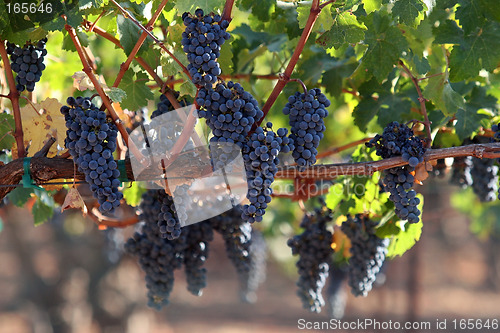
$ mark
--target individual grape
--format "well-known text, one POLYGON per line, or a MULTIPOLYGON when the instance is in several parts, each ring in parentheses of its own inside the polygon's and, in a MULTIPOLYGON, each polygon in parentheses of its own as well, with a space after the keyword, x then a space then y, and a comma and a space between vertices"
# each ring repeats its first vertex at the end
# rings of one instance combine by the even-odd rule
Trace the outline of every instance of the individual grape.
POLYGON ((325 303, 322 294, 322 290, 325 285, 329 272, 329 265, 333 251, 331 246, 332 240, 332 233, 326 229, 326 224, 333 219, 333 214, 331 210, 326 207, 324 201, 321 201, 322 208, 316 208, 314 213, 306 213, 303 218, 300 226, 304 229, 303 233, 288 240, 288 245, 292 250, 292 255, 299 255, 299 259, 295 265, 298 269, 299 277, 297 284, 298 289, 297 294, 301 300, 304 308, 312 312, 320 312, 325 303))
POLYGON ((361 214, 357 214, 354 216, 348 215, 346 221, 342 223, 341 228, 342 232, 350 239, 351 245, 350 251, 351 255, 348 267, 348 282, 351 288, 352 293, 356 296, 367 296, 385 260, 389 243, 389 239, 386 238, 382 239, 377 237, 375 233, 376 227, 378 223, 368 218, 368 216, 361 214))
POLYGON ((395 204, 395 212, 398 217, 411 223, 416 223, 420 221, 419 217, 421 213, 417 207, 421 200, 416 197, 416 193, 413 189, 413 184, 415 179, 412 173, 417 165, 422 162, 425 151, 422 140, 414 134, 413 130, 406 125, 395 122, 391 122, 385 127, 382 135, 378 134, 365 145, 370 148, 375 147, 377 155, 383 158, 387 158, 400 156, 410 164, 385 170, 383 171, 383 178, 384 190, 390 193, 389 199, 395 204))
POLYGON ((256 292, 259 286, 265 281, 266 277, 267 244, 261 232, 255 229, 251 232, 251 244, 249 248, 250 258, 250 268, 248 272, 244 274, 240 274, 240 296, 242 300, 247 303, 253 303, 257 300, 256 292))
POLYGON ((334 319, 341 319, 344 315, 346 304, 347 299, 347 295, 346 291, 344 287, 344 283, 347 279, 347 267, 343 267, 333 264, 331 264, 329 272, 329 285, 327 291, 327 300, 329 307, 330 313, 330 317, 334 319))
POLYGON ((209 251, 209 244, 213 239, 213 230, 210 221, 203 221, 185 227, 186 239, 187 244, 184 253, 184 262, 187 284, 187 290, 196 296, 201 296, 203 287, 204 289, 207 285, 206 276, 206 270, 203 266, 208 257, 209 251))
POLYGON ((316 164, 317 149, 326 129, 324 122, 324 118, 328 116, 328 112, 326 108, 331 105, 329 101, 319 88, 309 90, 306 94, 298 92, 288 98, 288 102, 283 109, 283 113, 289 117, 289 123, 291 127, 291 132, 290 137, 293 141, 294 145, 292 155, 300 170, 304 170, 307 167, 316 164))
POLYGON ((117 132, 116 126, 111 122, 107 123, 105 112, 101 111, 92 103, 88 97, 83 98, 81 97, 76 98, 70 97, 67 100, 68 106, 61 107, 61 113, 65 116, 66 126, 67 127, 65 144, 78 167, 78 171, 85 175, 85 179, 99 204, 99 210, 104 213, 112 213, 120 204, 123 194, 119 192, 118 188, 121 184, 119 178, 121 173, 116 169, 117 164, 112 155, 116 148, 117 132), (95 123, 88 125, 88 120, 93 118, 91 115, 95 114, 99 116, 99 120, 95 123), (106 154, 107 158, 103 156, 103 148, 106 147, 106 154), (108 171, 104 177, 103 175, 105 166, 108 171))
POLYGON ((221 17, 212 13, 205 15, 202 9, 197 9, 194 16, 186 12, 182 16, 183 22, 185 26, 185 30, 182 34, 182 38, 181 43, 186 54, 189 64, 187 68, 192 78, 193 83, 210 89, 216 81, 221 72, 220 66, 216 59, 220 57, 220 49, 224 42, 230 38, 230 34, 226 32, 229 22, 225 20, 221 21, 221 17))
POLYGON ((44 38, 36 43, 36 45, 28 41, 22 48, 13 43, 7 42, 7 46, 6 50, 10 57, 12 70, 17 73, 16 80, 16 87, 19 92, 26 90, 32 92, 35 86, 35 82, 39 81, 45 66, 43 63, 44 57, 47 53, 45 46, 48 38, 44 38))
POLYGON ((176 239, 170 240, 163 236, 158 225, 157 220, 162 208, 162 198, 165 193, 163 190, 148 190, 143 194, 139 208, 141 212, 139 218, 144 222, 139 231, 134 234, 125 244, 125 249, 129 254, 137 256, 141 267, 146 275, 145 279, 148 292, 148 306, 159 310, 169 303, 170 294, 173 288, 174 280, 174 270, 181 268, 184 261, 184 255, 188 246, 187 239, 185 234, 176 239))

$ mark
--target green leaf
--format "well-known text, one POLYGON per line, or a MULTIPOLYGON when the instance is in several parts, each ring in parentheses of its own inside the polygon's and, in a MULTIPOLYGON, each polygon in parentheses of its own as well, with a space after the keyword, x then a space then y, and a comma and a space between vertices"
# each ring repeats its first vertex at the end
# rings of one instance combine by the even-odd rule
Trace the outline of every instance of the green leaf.
POLYGON ((412 59, 418 74, 423 75, 430 71, 431 69, 431 67, 428 60, 424 56, 421 60, 419 56, 415 55, 414 55, 413 59, 412 59))
POLYGON ((361 66, 373 75, 380 82, 387 78, 393 67, 399 60, 403 52, 408 49, 408 43, 400 30, 393 26, 389 26, 389 18, 385 15, 374 12, 367 17, 365 24, 368 29, 365 33, 365 43, 370 45, 363 56, 361 66))
POLYGON ((382 2, 381 0, 363 0, 364 8, 367 14, 373 13, 372 12, 380 9, 382 2))
POLYGON ((396 95, 388 93, 382 93, 377 100, 370 97, 362 99, 354 109, 353 111, 354 123, 358 126, 361 131, 366 131, 368 123, 378 114, 378 122, 383 128, 390 122, 396 119, 400 119, 405 114, 409 114, 411 110, 411 103, 409 99, 400 95, 396 95))
POLYGON ((15 141, 15 139, 12 134, 15 129, 15 127, 13 115, 4 112, 0 114, 0 149, 11 149, 15 141))
POLYGON ((420 16, 423 11, 427 9, 426 5, 424 4, 422 0, 397 0, 394 4, 392 11, 393 15, 398 18, 399 22, 405 24, 409 26, 416 26, 418 23, 416 19, 420 16))
POLYGON ((117 103, 123 102, 121 101, 127 97, 127 96, 126 92, 119 88, 115 87, 111 87, 110 89, 111 90, 107 92, 108 97, 114 102, 119 102, 117 103))
MULTIPOLYGON (((133 20, 128 19, 121 15, 118 15, 116 19, 120 42, 127 56, 130 54, 137 42, 142 32, 132 21, 133 20)), ((146 52, 148 49, 151 40, 148 36, 140 48, 139 52, 146 52)))
POLYGON ((124 198, 128 204, 132 206, 136 206, 140 204, 142 194, 147 190, 139 185, 138 182, 131 182, 131 186, 129 187, 124 188, 123 193, 124 198))
POLYGON ((230 43, 232 39, 230 39, 222 46, 220 51, 220 55, 218 59, 222 73, 232 73, 233 71, 233 54, 232 49, 229 43, 230 43))
MULTIPOLYGON (((479 26, 484 24, 485 18, 483 14, 483 7, 482 9, 479 0, 459 0, 460 6, 456 9, 455 16, 457 18, 465 33, 466 34, 473 32, 479 26)), ((485 11, 490 11, 487 7, 485 11)), ((498 2, 497 4, 494 8, 498 6, 498 2)))
POLYGON ((185 12, 193 12, 198 8, 203 9, 205 13, 215 12, 219 11, 224 8, 225 0, 194 0, 190 1, 178 0, 175 7, 177 8, 179 15, 181 15, 185 12))
POLYGON ((54 212, 53 207, 47 205, 40 200, 37 200, 34 204, 32 208, 32 214, 34 218, 34 226, 38 226, 42 224, 48 220, 52 216, 54 212))
MULTIPOLYGON (((66 33, 63 40, 62 49, 67 51, 76 52, 76 48, 69 34, 66 33)), ((90 45, 89 44, 88 37, 86 33, 80 31, 76 31, 76 34, 82 46, 86 47, 90 45)))
POLYGON ((458 109, 464 107, 464 100, 462 96, 457 92, 452 87, 449 82, 446 82, 444 75, 440 75, 428 79, 428 83, 423 92, 423 96, 430 101, 447 116, 454 116, 458 109))
POLYGON ((193 84, 191 80, 186 80, 185 82, 180 85, 179 89, 180 97, 187 95, 192 97, 194 98, 196 94, 197 89, 195 85, 193 84))
POLYGON ((462 42, 464 34, 462 29, 457 25, 456 21, 452 20, 446 20, 440 23, 438 27, 433 28, 433 33, 435 38, 433 42, 440 44, 459 44, 462 42))
POLYGON ((7 195, 8 198, 11 203, 18 207, 23 207, 26 203, 31 197, 32 192, 33 194, 33 189, 29 188, 25 188, 20 186, 21 187, 17 187, 7 195))
POLYGON ((335 184, 329 188, 329 191, 325 199, 327 207, 333 210, 335 210, 338 204, 345 198, 344 193, 343 187, 344 187, 342 183, 337 183, 335 184))
POLYGON ((475 77, 479 72, 483 68, 490 72, 494 70, 500 61, 500 23, 488 21, 482 27, 478 27, 473 33, 466 35, 460 45, 455 45, 452 50, 449 58, 450 68, 450 80, 455 82, 475 77))
POLYGON ((257 1, 249 0, 241 0, 240 5, 245 11, 251 10, 252 14, 256 16, 261 22, 268 22, 270 19, 270 13, 271 9, 275 4, 277 0, 261 0, 257 1))
POLYGON ((387 257, 391 258, 397 256, 397 255, 402 256, 407 250, 411 249, 414 245, 420 238, 422 231, 423 224, 421 220, 420 222, 412 224, 408 223, 405 225, 406 229, 400 229, 399 233, 393 237, 389 246, 388 249, 387 257))
POLYGON ((122 101, 121 104, 122 108, 126 108, 130 110, 136 110, 147 105, 147 101, 154 99, 154 93, 145 85, 148 81, 148 77, 145 73, 141 72, 134 73, 132 70, 128 70, 125 74, 119 86, 126 94, 127 98, 122 101))
POLYGON ((475 110, 466 108, 467 109, 459 109, 457 113, 456 112, 456 117, 457 121, 455 125, 455 129, 458 136, 462 141, 465 139, 470 137, 472 133, 480 127, 480 121, 486 117, 486 115, 480 114, 475 110))
POLYGON ((356 16, 348 12, 344 12, 340 13, 334 13, 333 20, 333 25, 330 30, 321 35, 315 42, 325 48, 333 47, 337 50, 346 44, 355 44, 359 42, 364 38, 366 27, 362 24, 358 22, 356 16))
MULTIPOLYGON (((334 23, 334 18, 332 18, 332 13, 328 10, 322 10, 319 15, 313 27, 313 32, 318 31, 325 31, 329 29, 334 23)), ((297 9, 298 15, 298 20, 300 29, 304 28, 310 14, 311 5, 299 5, 297 9)))

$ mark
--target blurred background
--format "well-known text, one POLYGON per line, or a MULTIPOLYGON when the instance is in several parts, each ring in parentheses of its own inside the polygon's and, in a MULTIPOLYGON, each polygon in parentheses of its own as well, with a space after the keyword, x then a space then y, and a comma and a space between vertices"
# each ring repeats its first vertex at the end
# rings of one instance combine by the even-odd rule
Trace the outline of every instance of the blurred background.
MULTIPOLYGON (((295 261, 286 245, 286 239, 292 235, 287 227, 268 239, 267 280, 260 286, 255 304, 245 304, 240 301, 238 279, 235 271, 226 256, 222 239, 216 234, 206 266, 208 271, 208 286, 201 297, 192 296, 187 290, 183 271, 177 271, 170 305, 159 312, 146 307, 146 290, 143 274, 134 258, 122 253, 121 246, 135 228, 99 230, 92 220, 82 217, 79 211, 67 211, 62 214, 56 213, 50 222, 34 228, 30 211, 8 205, 1 208, 0 212, 3 222, 0 234, 0 333, 34 332, 38 333, 61 332, 109 333, 122 332, 298 332, 298 320, 325 321, 330 319, 330 310, 327 305, 320 314, 312 314, 302 309, 299 298, 295 294, 295 261)), ((474 206, 475 198, 471 190, 460 190, 449 184, 446 178, 434 178, 417 189, 425 198, 423 235, 417 245, 401 257, 388 261, 384 274, 378 281, 386 283, 377 287, 365 298, 354 298, 348 290, 344 321, 368 318, 397 321, 432 321, 448 319, 448 331, 453 331, 449 326, 452 319, 500 319, 500 240, 482 233, 486 223, 498 225, 497 203, 482 209, 491 210, 493 218, 484 211, 479 216, 474 206)), ((275 206, 281 206, 284 211, 295 209, 296 204, 275 199, 275 206)), ((283 215, 269 215, 275 220, 262 223, 285 224, 299 221, 280 221, 283 215)), ((322 295, 327 296, 325 287, 322 295)))

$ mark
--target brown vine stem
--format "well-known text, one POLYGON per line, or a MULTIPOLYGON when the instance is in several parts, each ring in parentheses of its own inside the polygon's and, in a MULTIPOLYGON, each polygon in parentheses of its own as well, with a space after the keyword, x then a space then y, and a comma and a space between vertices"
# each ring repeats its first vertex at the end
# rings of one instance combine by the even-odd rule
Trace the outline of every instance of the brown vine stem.
MULTIPOLYGON (((163 81, 150 66, 146 63, 142 57, 136 57, 135 59, 151 76, 156 82, 159 86, 163 85, 163 81)), ((119 40, 104 30, 99 27, 95 26, 92 29, 93 32, 102 37, 112 42, 118 47, 123 48, 119 40)), ((90 21, 84 20, 83 25, 87 31, 91 31, 89 29, 90 21)))
POLYGON ((301 86, 303 89, 305 94, 307 94, 307 88, 303 81, 297 78, 293 78, 295 79, 289 79, 289 81, 298 82, 301 86))
POLYGON ((22 124, 22 120, 20 111, 19 98, 20 95, 17 89, 7 52, 5 48, 5 41, 0 38, 0 56, 3 61, 7 79, 9 85, 10 91, 8 96, 11 101, 12 106, 13 110, 13 114, 15 123, 15 129, 14 136, 16 143, 17 147, 17 151, 18 157, 22 157, 26 156, 26 151, 24 145, 24 136, 22 124))
POLYGON ((443 72, 439 73, 438 73, 430 75, 420 78, 416 79, 419 81, 422 81, 427 79, 431 79, 430 78, 446 74, 443 72))
MULTIPOLYGON (((125 73, 128 69, 132 61, 143 44, 146 39, 148 35, 145 30, 143 31, 125 62, 121 64, 119 72, 112 87, 118 87, 125 73)), ((151 29, 169 0, 163 0, 145 27, 148 31, 153 30, 151 29)))
POLYGON ((153 34, 139 22, 125 9, 119 4, 114 0, 110 0, 111 2, 117 6, 122 13, 124 17, 131 20, 136 26, 142 30, 150 37, 178 64, 186 75, 191 79, 191 76, 189 72, 185 66, 167 49, 162 41, 161 41, 153 34))
MULTIPOLYGON (((375 172, 407 164, 401 157, 395 157, 378 161, 315 165, 301 172, 295 167, 290 166, 279 168, 275 178, 280 179, 294 179, 331 180, 343 175, 352 176, 359 176, 370 175, 375 172)), ((60 179, 74 179, 73 168, 73 160, 59 158, 33 157, 31 160, 30 169, 32 177, 39 186, 51 180, 60 179)), ((480 158, 500 158, 500 143, 489 143, 487 144, 474 144, 456 147, 436 149, 428 149, 423 157, 426 162, 449 157, 459 157, 472 156, 480 158)), ((22 157, 0 166, 0 185, 14 185, 20 182, 24 173, 22 157)), ((186 178, 195 179, 206 175, 206 170, 202 170, 198 167, 189 165, 189 163, 180 163, 178 173, 174 170, 170 170, 169 174, 174 178, 176 174, 183 175, 176 178, 186 178)), ((135 179, 130 160, 125 160, 126 175, 131 182, 135 179)), ((0 199, 15 188, 13 187, 0 187, 0 199)), ((157 171, 153 170, 145 174, 141 174, 141 178, 149 176, 153 179, 157 179, 157 171)), ((84 180, 85 176, 77 171, 76 176, 78 180, 84 180)))
POLYGON ((399 64, 406 73, 410 78, 416 89, 418 95, 418 99, 420 104, 421 112, 424 117, 424 125, 426 132, 427 136, 426 141, 426 146, 427 148, 431 147, 432 142, 430 122, 428 116, 425 104, 425 99, 419 86, 418 81, 414 75, 411 72, 408 67, 400 59, 399 64))
POLYGON ((335 2, 337 0, 330 0, 328 1, 323 2, 325 3, 320 4, 319 8, 322 9, 326 6, 335 2))
POLYGON ((73 27, 66 24, 65 28, 73 42, 78 53, 83 66, 83 70, 87 75, 92 82, 97 92, 101 98, 109 113, 116 125, 125 142, 130 146, 128 147, 134 156, 142 163, 146 163, 144 156, 142 154, 132 142, 129 142, 129 135, 115 111, 110 101, 99 82, 95 76, 91 68, 86 60, 85 56, 83 52, 82 47, 73 27))
POLYGON ((232 13, 232 9, 234 5, 234 0, 226 0, 222 15, 222 19, 220 20, 226 20, 230 23, 232 19, 231 15, 232 13))
POLYGON ((318 154, 317 157, 318 159, 333 155, 350 148, 355 147, 368 141, 372 139, 372 137, 367 137, 369 138, 364 138, 341 146, 332 148, 318 154))
POLYGON ((307 22, 302 33, 297 45, 296 49, 292 55, 283 75, 282 79, 278 80, 274 88, 262 109, 264 116, 261 120, 255 123, 252 128, 252 131, 260 125, 266 116, 270 109, 285 86, 290 79, 292 73, 296 65, 306 43, 312 31, 314 25, 321 10, 319 6, 319 0, 313 0, 307 22))

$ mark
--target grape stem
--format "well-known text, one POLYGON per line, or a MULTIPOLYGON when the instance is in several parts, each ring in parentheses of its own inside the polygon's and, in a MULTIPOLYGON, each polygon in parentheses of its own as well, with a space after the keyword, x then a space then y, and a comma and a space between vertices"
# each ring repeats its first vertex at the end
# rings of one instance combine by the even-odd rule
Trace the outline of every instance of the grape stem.
POLYGON ((321 153, 320 153, 316 156, 317 158, 318 159, 326 157, 333 155, 350 148, 357 146, 366 142, 372 139, 374 137, 367 137, 369 138, 365 138, 358 140, 352 142, 341 146, 331 148, 321 153))
POLYGON ((304 94, 307 94, 308 91, 306 86, 303 81, 297 78, 293 78, 295 79, 289 79, 289 81, 292 81, 300 83, 304 91, 304 94))
POLYGON ((300 38, 287 66, 280 80, 278 80, 274 88, 262 109, 264 116, 259 121, 255 122, 252 128, 252 132, 262 123, 272 106, 290 78, 306 43, 312 31, 314 25, 321 11, 319 0, 313 0, 307 21, 300 38))
POLYGON ((15 125, 15 129, 14 136, 16 142, 17 148, 17 153, 18 157, 26 157, 26 152, 24 144, 24 135, 23 131, 21 114, 20 110, 19 99, 20 95, 17 89, 7 52, 5 48, 5 41, 0 38, 0 56, 3 61, 7 79, 9 86, 10 91, 9 92, 8 97, 11 101, 12 106, 15 125))
POLYGON ((425 126, 426 134, 426 142, 425 144, 427 148, 430 148, 432 143, 431 130, 430 122, 428 116, 425 104, 426 101, 419 86, 418 81, 414 75, 411 72, 408 67, 400 59, 399 64, 404 71, 410 78, 415 87, 417 92, 420 105, 421 112, 424 117, 424 122, 421 123, 425 126))
MULTIPOLYGON (((120 65, 120 70, 113 84, 113 87, 118 87, 126 71, 128 70, 131 63, 134 58, 146 39, 148 35, 147 31, 143 31, 125 62, 120 65)), ((148 31, 153 30, 151 29, 169 0, 163 0, 156 10, 155 12, 145 27, 148 31)))
POLYGON ((124 17, 131 20, 136 26, 142 30, 160 46, 181 68, 186 75, 191 79, 191 76, 189 72, 185 66, 168 50, 162 41, 161 41, 152 33, 133 17, 130 13, 114 0, 110 0, 111 2, 117 6, 122 13, 124 17))
POLYGON ((99 82, 95 76, 84 55, 81 44, 73 28, 66 23, 65 28, 68 32, 68 33, 74 44, 83 66, 83 70, 87 75, 92 82, 97 92, 101 98, 109 113, 116 125, 124 141, 127 143, 128 147, 134 156, 142 163, 146 163, 146 159, 142 154, 137 148, 133 142, 129 142, 129 135, 115 111, 113 107, 109 98, 108 98, 99 82))

